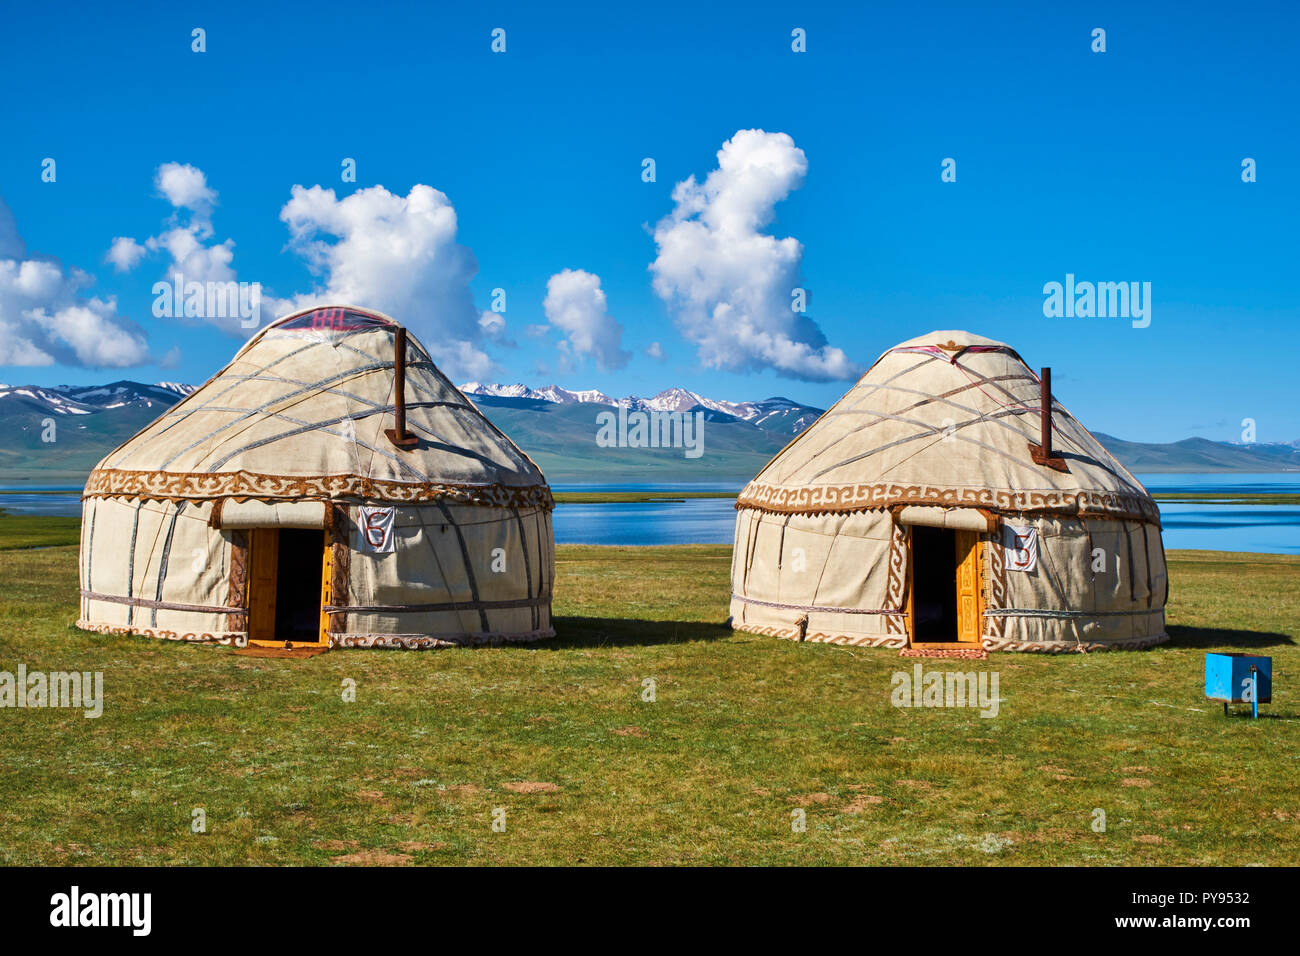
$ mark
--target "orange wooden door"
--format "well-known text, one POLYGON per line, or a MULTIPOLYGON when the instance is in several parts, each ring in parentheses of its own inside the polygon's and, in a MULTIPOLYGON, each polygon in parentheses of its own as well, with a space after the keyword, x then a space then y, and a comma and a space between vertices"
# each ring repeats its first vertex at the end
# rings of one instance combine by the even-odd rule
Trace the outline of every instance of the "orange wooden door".
POLYGON ((251 530, 250 541, 249 607, 249 639, 255 641, 275 641, 277 571, 279 538, 278 529, 263 529, 251 530))
POLYGON ((981 586, 980 557, 982 552, 978 532, 958 530, 955 534, 957 607, 958 627, 957 639, 959 643, 978 643, 980 639, 981 621, 981 586))

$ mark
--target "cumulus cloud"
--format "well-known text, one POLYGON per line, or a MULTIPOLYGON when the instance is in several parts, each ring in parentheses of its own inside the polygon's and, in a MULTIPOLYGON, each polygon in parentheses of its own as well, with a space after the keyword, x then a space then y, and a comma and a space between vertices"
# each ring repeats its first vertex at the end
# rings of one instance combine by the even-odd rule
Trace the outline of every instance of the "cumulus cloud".
POLYGON ((201 218, 208 218, 217 200, 217 193, 209 187, 203 171, 191 165, 172 162, 161 165, 156 173, 155 184, 158 191, 172 206, 191 210, 201 218))
POLYGON ((117 271, 121 272, 130 271, 148 252, 147 248, 129 237, 115 237, 106 256, 106 261, 112 263, 117 271))
POLYGON ((606 313, 606 295, 601 288, 599 276, 584 271, 566 269, 550 277, 543 305, 544 312, 551 325, 566 333, 561 346, 578 358, 592 357, 602 371, 616 370, 627 365, 632 353, 620 349, 623 326, 606 313))
POLYGON ((115 298, 84 297, 81 292, 95 280, 79 269, 66 270, 53 258, 28 254, 8 205, 0 198, 0 365, 40 366, 58 364, 100 368, 120 368, 144 364, 151 360, 145 336, 139 326, 117 314, 115 298))
POLYGON ((650 266, 655 292, 668 304, 683 335, 696 345, 700 359, 706 366, 736 371, 774 370, 791 378, 818 381, 852 378, 861 371, 841 349, 830 346, 816 322, 791 309, 792 291, 801 286, 800 271, 803 246, 793 237, 778 239, 761 231, 774 219, 774 206, 801 185, 807 170, 807 159, 788 134, 741 129, 717 153, 718 165, 701 184, 692 176, 674 186, 674 209, 656 225, 653 233, 659 254, 650 266))
MULTIPOLYGON (((105 258, 118 272, 130 271, 150 254, 163 253, 168 261, 162 276, 169 282, 183 280, 187 287, 192 283, 229 283, 239 280, 233 264, 235 243, 231 238, 215 243, 212 215, 219 195, 207 182, 205 172, 191 165, 169 162, 158 167, 154 179, 156 193, 174 207, 159 233, 138 243, 133 237, 115 237, 105 258)), ((196 315, 232 335, 247 336, 250 331, 236 309, 227 309, 228 315, 196 315)), ((258 299, 261 285, 255 284, 258 299)))
POLYGON ((471 251, 457 241, 457 215, 447 195, 429 186, 417 183, 405 197, 378 186, 361 189, 339 200, 331 188, 294 186, 279 216, 289 229, 292 248, 303 256, 321 281, 317 290, 285 300, 272 300, 278 313, 329 302, 354 304, 383 311, 415 330, 437 364, 456 378, 489 378, 498 368, 481 346, 484 340, 504 340, 505 320, 499 314, 477 310, 469 284, 479 268, 471 251))
POLYGON ((658 361, 664 361, 666 356, 660 342, 655 341, 645 348, 645 353, 648 357, 658 361))

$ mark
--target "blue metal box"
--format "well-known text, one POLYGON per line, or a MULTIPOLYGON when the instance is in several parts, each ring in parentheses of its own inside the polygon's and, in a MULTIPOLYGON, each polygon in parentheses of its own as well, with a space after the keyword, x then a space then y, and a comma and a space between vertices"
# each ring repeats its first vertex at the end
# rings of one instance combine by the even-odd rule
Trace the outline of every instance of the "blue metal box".
POLYGON ((1243 698, 1244 682, 1252 676, 1252 664, 1255 668, 1257 703, 1271 703, 1271 658, 1237 653, 1207 653, 1205 665, 1205 694, 1209 699, 1227 702, 1249 702, 1243 698))

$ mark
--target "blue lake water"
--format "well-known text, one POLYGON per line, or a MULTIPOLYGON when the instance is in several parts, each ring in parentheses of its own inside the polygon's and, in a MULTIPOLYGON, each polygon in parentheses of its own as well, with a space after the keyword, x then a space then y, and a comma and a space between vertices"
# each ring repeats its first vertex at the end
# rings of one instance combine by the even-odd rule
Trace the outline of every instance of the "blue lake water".
MULTIPOLYGON (((733 539, 735 513, 732 499, 688 499, 678 502, 591 504, 565 504, 557 507, 553 520, 557 543, 644 545, 697 543, 730 544, 733 539)), ((1199 549, 1300 554, 1300 505, 1207 505, 1161 502, 1163 537, 1167 549, 1199 549)), ((1274 474, 1154 474, 1138 476, 1151 492, 1278 493, 1300 494, 1300 473, 1274 474)), ((0 507, 14 513, 80 515, 79 487, 54 487, 65 494, 0 493, 0 507)), ((661 492, 712 491, 738 492, 742 483, 694 484, 555 484, 554 491, 650 491, 661 492)))

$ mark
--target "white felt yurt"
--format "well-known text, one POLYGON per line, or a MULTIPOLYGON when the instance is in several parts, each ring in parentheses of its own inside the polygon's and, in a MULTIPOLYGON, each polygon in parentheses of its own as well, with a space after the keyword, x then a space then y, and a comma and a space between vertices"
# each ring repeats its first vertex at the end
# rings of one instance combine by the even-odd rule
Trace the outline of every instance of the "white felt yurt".
POLYGON ((990 650, 1071 651, 1145 647, 1165 640, 1166 569, 1158 509, 1142 485, 1062 406, 1013 349, 1002 343, 961 331, 939 331, 910 340, 885 352, 846 395, 774 458, 739 495, 732 573, 731 626, 740 630, 799 640, 904 648, 923 656, 980 656, 990 650))
POLYGON ((552 637, 550 614, 554 561, 550 490, 539 468, 439 372, 420 343, 386 315, 347 306, 310 308, 277 321, 255 336, 213 378, 106 457, 90 475, 83 495, 80 628, 188 641, 295 648, 356 647, 419 648, 552 637))

